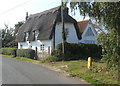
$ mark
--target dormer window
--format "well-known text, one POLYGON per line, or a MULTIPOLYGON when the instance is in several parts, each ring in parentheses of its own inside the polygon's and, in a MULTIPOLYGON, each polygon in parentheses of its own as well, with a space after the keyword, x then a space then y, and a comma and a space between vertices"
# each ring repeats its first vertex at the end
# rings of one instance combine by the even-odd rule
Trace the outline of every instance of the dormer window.
POLYGON ((27 41, 28 40, 29 32, 25 32, 25 41, 27 41))
POLYGON ((38 31, 34 31, 35 40, 37 40, 37 39, 39 32, 38 31))

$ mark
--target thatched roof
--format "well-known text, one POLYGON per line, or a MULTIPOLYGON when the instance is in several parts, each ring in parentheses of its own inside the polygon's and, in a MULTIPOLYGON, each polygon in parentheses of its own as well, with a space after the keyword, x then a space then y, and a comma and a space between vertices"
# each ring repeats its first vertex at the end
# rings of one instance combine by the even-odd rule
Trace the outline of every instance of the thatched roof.
POLYGON ((5 46, 8 47, 17 47, 17 42, 14 40, 10 42, 5 46))
MULTIPOLYGON (((31 15, 29 17, 25 23, 25 24, 22 25, 19 29, 16 39, 16 41, 21 42, 25 41, 25 32, 29 32, 28 42, 29 41, 34 41, 34 31, 38 30, 37 31, 39 32, 38 39, 41 40, 46 40, 51 39, 55 28, 55 24, 58 22, 61 22, 61 6, 59 6, 54 8, 53 8, 49 10, 47 10, 43 12, 31 15)), ((64 16, 64 22, 73 23, 74 23, 74 24, 76 28, 77 34, 79 39, 81 38, 79 32, 79 31, 76 20, 72 18, 72 17, 68 15, 68 8, 66 8, 63 10, 64 16)))

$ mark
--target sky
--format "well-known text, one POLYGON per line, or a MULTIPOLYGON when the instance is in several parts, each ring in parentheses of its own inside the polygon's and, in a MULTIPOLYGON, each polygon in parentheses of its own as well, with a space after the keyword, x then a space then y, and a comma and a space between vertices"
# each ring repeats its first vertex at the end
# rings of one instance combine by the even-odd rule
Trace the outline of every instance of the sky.
MULTIPOLYGON (((56 7, 61 5, 61 0, 0 0, 0 28, 4 28, 4 24, 6 24, 10 27, 14 27, 14 26, 17 22, 24 21, 25 19, 26 13, 27 11, 29 15, 32 14, 38 13, 52 8, 56 7)), ((78 21, 83 20, 83 19, 80 15, 79 11, 76 11, 76 13, 74 16, 73 13, 72 14, 69 8, 69 13, 69 14, 78 21)), ((67 6, 69 7, 69 5, 67 6)))

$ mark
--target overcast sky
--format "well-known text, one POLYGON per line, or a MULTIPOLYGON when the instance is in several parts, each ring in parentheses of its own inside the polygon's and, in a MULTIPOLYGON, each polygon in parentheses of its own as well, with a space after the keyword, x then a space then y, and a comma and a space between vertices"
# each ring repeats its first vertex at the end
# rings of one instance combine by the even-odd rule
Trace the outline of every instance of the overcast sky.
MULTIPOLYGON (((57 6, 61 5, 61 0, 0 0, 0 28, 3 28, 4 24, 8 24, 10 27, 14 27, 14 24, 18 23, 17 22, 25 20, 26 12, 30 13, 28 14, 33 14, 41 12, 47 10, 51 8, 57 7, 57 6)), ((78 21, 82 20, 80 16, 78 11, 76 11, 76 15, 74 16, 73 17, 78 21)), ((68 13, 71 15, 71 12, 68 13)))

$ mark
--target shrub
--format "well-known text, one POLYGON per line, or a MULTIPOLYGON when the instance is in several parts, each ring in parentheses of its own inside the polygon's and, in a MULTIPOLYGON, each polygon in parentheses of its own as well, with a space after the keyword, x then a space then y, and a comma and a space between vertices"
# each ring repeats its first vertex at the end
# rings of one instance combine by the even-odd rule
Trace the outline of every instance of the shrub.
POLYGON ((17 52, 17 56, 22 57, 30 58, 33 59, 37 59, 36 55, 35 50, 29 49, 18 49, 17 52))
POLYGON ((59 61, 59 58, 57 57, 51 56, 47 56, 49 57, 45 57, 41 59, 41 61, 42 63, 47 62, 54 62, 59 61))
POLYGON ((4 55, 13 55, 11 56, 16 57, 16 52, 17 48, 1 48, 1 53, 4 55))
POLYGON ((101 57, 102 50, 101 46, 100 46, 93 44, 88 44, 74 43, 65 43, 65 54, 63 59, 62 48, 62 44, 58 44, 56 47, 56 48, 52 53, 53 56, 60 58, 63 60, 72 60, 87 59, 88 57, 92 57, 94 59, 100 59, 101 57))
POLYGON ((2 49, 0 47, 0 54, 2 54, 2 49))

